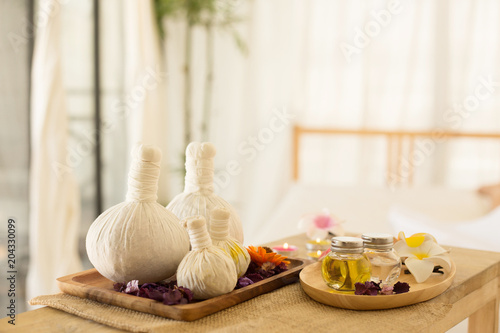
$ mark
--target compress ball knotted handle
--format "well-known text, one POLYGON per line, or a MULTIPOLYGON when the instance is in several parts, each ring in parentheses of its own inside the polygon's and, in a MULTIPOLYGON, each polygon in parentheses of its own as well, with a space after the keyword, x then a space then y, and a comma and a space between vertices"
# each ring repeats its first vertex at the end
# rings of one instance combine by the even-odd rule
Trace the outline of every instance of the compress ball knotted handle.
POLYGON ((158 183, 160 171, 160 164, 162 155, 161 151, 158 147, 150 145, 141 145, 143 144, 135 146, 132 152, 132 163, 128 177, 128 190, 126 198, 127 201, 149 202, 157 200, 158 183))

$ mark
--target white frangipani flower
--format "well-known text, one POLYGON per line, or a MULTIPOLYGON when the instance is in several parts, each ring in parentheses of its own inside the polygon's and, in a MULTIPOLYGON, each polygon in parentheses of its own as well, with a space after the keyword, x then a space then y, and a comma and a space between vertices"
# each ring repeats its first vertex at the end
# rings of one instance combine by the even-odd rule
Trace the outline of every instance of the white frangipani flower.
POLYGON ((448 254, 448 251, 439 246, 432 235, 424 233, 415 234, 410 237, 406 238, 403 232, 400 232, 398 237, 400 240, 394 244, 394 248, 400 257, 406 257, 405 264, 418 283, 421 283, 427 280, 432 273, 435 265, 441 265, 444 269, 449 270, 451 267, 451 261, 448 254))

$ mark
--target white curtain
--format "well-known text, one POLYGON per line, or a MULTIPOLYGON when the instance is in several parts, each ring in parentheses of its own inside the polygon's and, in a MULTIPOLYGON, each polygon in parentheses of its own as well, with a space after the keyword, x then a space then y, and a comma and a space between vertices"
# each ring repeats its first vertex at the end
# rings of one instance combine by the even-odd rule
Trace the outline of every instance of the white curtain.
POLYGON ((124 11, 126 19, 122 22, 125 36, 124 45, 125 99, 127 107, 127 113, 126 117, 128 138, 128 151, 130 152, 133 145, 139 142, 146 144, 153 144, 161 148, 163 154, 158 197, 159 201, 165 204, 168 202, 168 160, 167 137, 165 129, 167 122, 167 114, 165 104, 165 89, 167 81, 167 74, 164 66, 158 30, 153 7, 153 1, 127 0, 124 4, 124 11))
POLYGON ((57 1, 47 0, 38 1, 37 13, 46 18, 46 23, 38 25, 33 55, 31 101, 31 156, 30 179, 30 219, 29 223, 30 259, 27 281, 27 299, 38 295, 58 292, 56 278, 82 270, 81 262, 78 253, 78 230, 80 219, 80 204, 77 184, 72 173, 71 162, 67 158, 68 125, 67 114, 60 62, 61 58, 59 39, 61 30, 60 19, 60 5, 57 1))
MULTIPOLYGON (((210 141, 216 145, 217 151, 215 158, 215 184, 216 192, 236 207, 242 218, 245 235, 245 243, 251 244, 266 215, 272 210, 285 190, 290 178, 289 170, 291 130, 298 117, 298 105, 301 98, 302 56, 301 49, 307 17, 303 15, 308 6, 305 1, 235 1, 237 14, 245 18, 245 23, 235 25, 238 31, 247 44, 250 51, 247 57, 239 51, 231 34, 217 29, 215 36, 215 61, 214 66, 215 80, 210 122, 210 141)), ((181 159, 184 149, 182 125, 183 117, 183 75, 185 30, 185 23, 171 20, 167 24, 166 58, 168 66, 168 86, 167 111, 171 120, 167 129, 172 170, 183 168, 181 159)), ((206 70, 205 33, 202 28, 195 28, 192 42, 193 54, 192 70, 193 74, 192 97, 194 120, 192 128, 193 140, 201 140, 200 127, 206 70)), ((172 173, 171 193, 175 194, 182 190, 179 173, 172 173)))
MULTIPOLYGON (((364 128, 422 130, 481 131, 498 132, 500 128, 500 114, 496 111, 500 103, 498 98, 500 74, 500 65, 497 60, 500 52, 500 9, 497 1, 379 1, 332 1, 316 0, 310 2, 310 28, 307 41, 303 48, 308 60, 305 67, 306 77, 304 84, 305 101, 301 123, 312 126, 325 126, 349 128, 364 128), (495 87, 483 85, 487 80, 493 80, 495 87), (481 95, 478 99, 475 95, 478 88, 481 95)), ((363 140, 347 137, 328 140, 311 137, 304 142, 303 179, 309 182, 328 182, 338 184, 360 184, 383 185, 387 144, 384 140, 370 139, 363 140)), ((415 184, 422 186, 438 185, 456 187, 472 187, 499 180, 500 168, 497 142, 455 140, 442 144, 436 144, 433 153, 428 154, 424 162, 416 166, 415 184)))

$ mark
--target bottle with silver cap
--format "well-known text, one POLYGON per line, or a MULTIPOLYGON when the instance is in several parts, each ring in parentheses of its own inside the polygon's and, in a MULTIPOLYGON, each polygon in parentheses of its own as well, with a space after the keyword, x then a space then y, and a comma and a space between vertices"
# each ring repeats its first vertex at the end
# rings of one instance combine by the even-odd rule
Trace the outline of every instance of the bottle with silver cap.
POLYGON ((356 282, 364 283, 370 279, 371 267, 369 261, 363 252, 363 243, 362 239, 353 237, 333 237, 331 243, 331 252, 323 259, 322 266, 322 276, 328 286, 336 290, 343 291, 354 291, 356 282))
POLYGON ((391 285, 397 281, 401 271, 401 262, 399 257, 395 252, 393 248, 393 236, 389 234, 377 233, 364 233, 362 237, 364 245, 364 253, 370 261, 372 267, 371 280, 382 285, 391 285))

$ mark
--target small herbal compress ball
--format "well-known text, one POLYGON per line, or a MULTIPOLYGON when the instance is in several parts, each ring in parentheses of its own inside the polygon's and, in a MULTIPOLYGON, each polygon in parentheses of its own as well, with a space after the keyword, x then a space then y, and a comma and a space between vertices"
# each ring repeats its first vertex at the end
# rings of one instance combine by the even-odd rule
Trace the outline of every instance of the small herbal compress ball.
POLYGON ((225 251, 220 248, 213 245, 209 234, 206 228, 206 223, 203 216, 196 216, 187 219, 187 227, 192 246, 192 250, 186 255, 180 264, 177 273, 177 284, 190 289, 193 293, 195 299, 205 299, 214 297, 231 292, 235 288, 238 278, 236 268, 234 262, 225 251))

